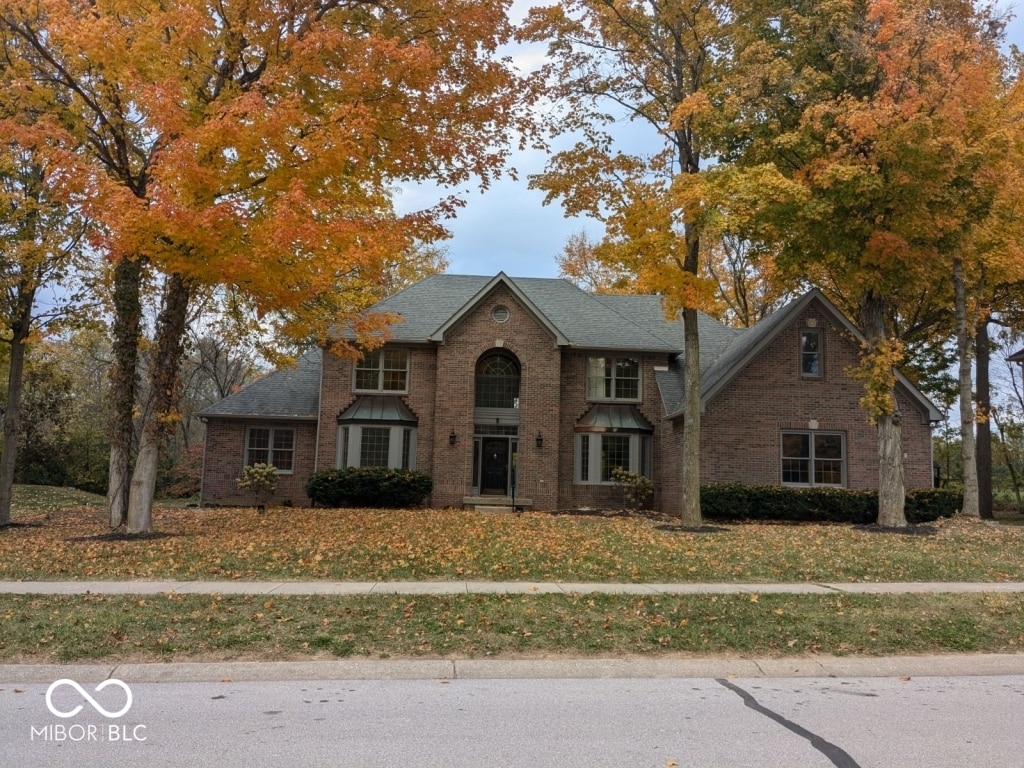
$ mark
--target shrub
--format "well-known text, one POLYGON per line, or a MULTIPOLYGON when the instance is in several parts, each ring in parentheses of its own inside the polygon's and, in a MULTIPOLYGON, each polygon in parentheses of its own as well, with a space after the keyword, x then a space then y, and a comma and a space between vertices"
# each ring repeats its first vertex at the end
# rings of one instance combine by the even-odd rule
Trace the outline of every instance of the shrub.
POLYGON ((653 494, 653 484, 650 479, 641 474, 627 470, 621 467, 617 467, 612 470, 612 478, 622 489, 625 509, 632 511, 643 509, 653 494))
POLYGON ((157 483, 157 496, 169 498, 185 498, 199 494, 202 475, 204 445, 199 443, 188 446, 177 461, 163 466, 158 474, 157 483))
MULTIPOLYGON (((709 519, 726 520, 779 520, 803 522, 835 522, 866 525, 873 524, 877 520, 878 498, 876 491, 835 488, 795 488, 780 486, 753 486, 732 483, 704 485, 701 490, 701 506, 703 516, 709 519)), ((954 514, 962 507, 962 495, 947 489, 921 489, 908 492, 905 509, 908 522, 918 524, 954 514)))
POLYGON ((949 517, 960 511, 963 506, 963 491, 944 488, 935 489, 916 489, 908 492, 906 504, 906 515, 909 522, 914 523, 930 522, 943 517, 949 517))
POLYGON ((262 509, 267 497, 273 493, 276 489, 278 479, 276 467, 272 465, 263 463, 258 463, 244 467, 242 478, 237 479, 238 488, 253 490, 256 506, 262 509))
POLYGON ((305 491, 314 504, 330 507, 350 506, 355 507, 398 508, 412 507, 421 504, 433 489, 433 481, 427 474, 410 470, 399 470, 382 467, 349 467, 351 468, 323 470, 313 473, 305 485, 305 491))

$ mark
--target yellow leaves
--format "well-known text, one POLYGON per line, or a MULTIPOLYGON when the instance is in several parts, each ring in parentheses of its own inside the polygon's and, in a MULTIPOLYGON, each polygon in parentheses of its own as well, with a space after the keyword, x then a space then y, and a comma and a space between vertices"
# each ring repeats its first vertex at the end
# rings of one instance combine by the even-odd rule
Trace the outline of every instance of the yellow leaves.
POLYGON ((694 117, 699 117, 710 112, 713 108, 711 101, 704 90, 700 90, 688 95, 682 100, 671 114, 668 123, 668 129, 673 131, 686 129, 694 117))
POLYGON ((904 348, 900 339, 885 339, 876 341, 871 347, 865 347, 861 355, 861 363, 858 367, 847 369, 846 374, 856 380, 863 382, 866 391, 859 402, 873 421, 883 416, 894 413, 896 406, 895 397, 893 388, 896 382, 896 368, 904 361, 904 348))

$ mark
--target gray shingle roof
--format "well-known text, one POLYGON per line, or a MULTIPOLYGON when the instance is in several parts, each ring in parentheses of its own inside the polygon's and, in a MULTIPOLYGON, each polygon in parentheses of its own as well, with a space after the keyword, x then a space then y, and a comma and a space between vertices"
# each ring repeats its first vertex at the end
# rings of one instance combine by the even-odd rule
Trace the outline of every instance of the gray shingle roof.
MULTIPOLYGON (((682 323, 665 320, 657 296, 610 296, 587 293, 566 280, 542 278, 510 278, 501 274, 502 278, 534 307, 550 327, 563 336, 570 346, 582 348, 672 352, 678 351, 682 337, 682 323)), ((391 327, 392 339, 399 342, 426 342, 457 314, 464 310, 496 277, 440 274, 428 277, 378 304, 371 311, 387 312, 400 315, 403 321, 391 327)))
MULTIPOLYGON (((446 325, 472 307, 485 288, 503 280, 539 315, 539 319, 568 345, 582 349, 661 352, 670 356, 669 368, 655 373, 666 416, 679 414, 684 394, 682 365, 683 325, 680 320, 666 319, 658 296, 590 294, 563 280, 536 278, 510 278, 501 273, 497 276, 432 275, 378 304, 374 310, 401 315, 403 321, 391 327, 394 342, 429 343, 446 325)), ((318 413, 322 351, 316 349, 301 356, 294 367, 282 368, 200 412, 204 418, 240 418, 317 419, 318 413)), ((704 314, 697 314, 701 347, 702 399, 709 399, 737 373, 812 300, 817 299, 856 335, 856 329, 816 289, 797 299, 748 330, 731 329, 704 314)), ((931 410, 935 407, 901 375, 901 382, 931 410)))
POLYGON ((308 351, 298 358, 295 365, 278 369, 200 412, 202 418, 230 418, 251 417, 305 420, 319 418, 319 404, 320 376, 322 365, 322 351, 318 349, 308 351))

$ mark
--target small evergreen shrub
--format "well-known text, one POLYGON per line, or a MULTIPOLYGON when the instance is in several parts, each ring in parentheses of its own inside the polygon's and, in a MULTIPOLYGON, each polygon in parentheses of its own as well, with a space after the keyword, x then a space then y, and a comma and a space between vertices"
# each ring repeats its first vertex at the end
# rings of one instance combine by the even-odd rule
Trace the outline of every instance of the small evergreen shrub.
POLYGON ((908 521, 912 523, 919 523, 930 522, 945 517, 951 517, 960 511, 963 506, 963 496, 962 491, 945 488, 935 488, 931 489, 917 489, 909 491, 907 495, 905 511, 908 521))
POLYGON ((350 467, 343 469, 322 470, 312 474, 305 484, 305 492, 314 504, 327 507, 337 507, 406 508, 420 505, 433 489, 432 477, 424 473, 411 470, 399 470, 382 467, 350 467))
MULTIPOLYGON (((701 494, 701 507, 704 518, 715 520, 763 520, 809 522, 832 522, 867 525, 877 521, 878 501, 877 491, 856 490, 840 488, 794 488, 782 486, 751 486, 735 483, 702 485, 701 494)), ((923 489, 909 491, 906 499, 905 512, 908 522, 915 524, 929 522, 955 514, 962 507, 962 494, 946 489, 923 489)))

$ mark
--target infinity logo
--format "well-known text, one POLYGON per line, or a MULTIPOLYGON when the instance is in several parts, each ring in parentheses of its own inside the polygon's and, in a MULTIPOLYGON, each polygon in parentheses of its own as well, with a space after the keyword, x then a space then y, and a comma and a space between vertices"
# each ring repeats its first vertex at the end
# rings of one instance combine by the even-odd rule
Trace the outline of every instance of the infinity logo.
POLYGON ((100 714, 108 718, 118 718, 127 713, 131 706, 133 700, 132 693, 127 684, 120 680, 111 678, 100 683, 95 689, 96 693, 113 684, 123 689, 126 695, 126 702, 121 710, 111 712, 106 710, 85 690, 75 680, 65 679, 59 679, 52 683, 47 690, 45 698, 46 704, 51 713, 57 717, 68 718, 75 716, 84 708, 80 703, 68 712, 62 712, 53 705, 52 698, 54 690, 63 685, 67 685, 73 688, 100 714))

